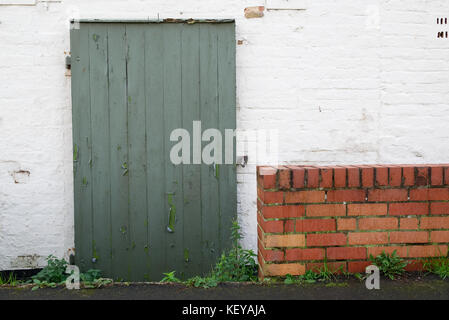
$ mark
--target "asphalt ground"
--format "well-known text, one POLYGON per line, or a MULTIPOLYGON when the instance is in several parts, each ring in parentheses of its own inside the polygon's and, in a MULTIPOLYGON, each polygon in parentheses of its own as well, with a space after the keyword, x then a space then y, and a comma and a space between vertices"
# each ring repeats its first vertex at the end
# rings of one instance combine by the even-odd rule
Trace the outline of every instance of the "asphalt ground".
POLYGON ((216 287, 207 289, 190 287, 180 284, 142 283, 115 283, 101 288, 91 289, 69 290, 64 287, 52 288, 40 288, 36 290, 31 290, 31 286, 17 287, 0 286, 0 300, 230 300, 234 301, 243 300, 263 301, 274 300, 413 300, 449 300, 449 279, 443 280, 433 275, 409 274, 393 281, 385 278, 381 278, 379 290, 367 290, 365 282, 352 278, 348 279, 344 278, 333 282, 325 283, 302 284, 266 283, 222 283, 216 287))

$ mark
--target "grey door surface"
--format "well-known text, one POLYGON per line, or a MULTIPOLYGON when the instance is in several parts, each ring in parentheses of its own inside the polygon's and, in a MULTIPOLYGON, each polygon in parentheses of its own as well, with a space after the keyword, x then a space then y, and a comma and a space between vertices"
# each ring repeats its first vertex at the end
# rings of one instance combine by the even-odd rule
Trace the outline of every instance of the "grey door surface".
POLYGON ((174 165, 170 160, 170 149, 176 143, 169 140, 172 129, 185 128, 192 134, 192 121, 201 120, 202 129, 215 128, 222 130, 235 128, 235 24, 231 23, 81 23, 79 28, 71 31, 75 223, 76 264, 83 270, 93 268, 103 270, 104 276, 127 280, 161 280, 163 272, 176 270, 178 276, 186 277, 206 273, 229 243, 231 221, 236 213, 236 173, 234 164, 186 164, 174 165))

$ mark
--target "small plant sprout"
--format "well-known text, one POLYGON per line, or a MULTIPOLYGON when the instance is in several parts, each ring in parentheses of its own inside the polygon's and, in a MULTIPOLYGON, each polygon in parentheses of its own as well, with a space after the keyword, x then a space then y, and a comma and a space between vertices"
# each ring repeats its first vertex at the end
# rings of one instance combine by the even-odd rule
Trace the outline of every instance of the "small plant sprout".
POLYGON ((444 280, 449 277, 449 258, 447 257, 439 257, 441 258, 431 259, 424 261, 423 266, 424 270, 437 275, 442 279, 444 280))
POLYGON ((218 283, 216 279, 213 277, 204 277, 196 276, 191 278, 186 281, 186 285, 191 286, 195 286, 193 287, 199 288, 199 287, 207 289, 207 288, 216 287, 218 283))
POLYGON ((8 276, 4 275, 3 277, 0 273, 0 285, 3 285, 16 286, 19 282, 16 277, 14 273, 12 272, 10 272, 8 276))
POLYGON ((286 284, 293 284, 297 282, 299 280, 290 274, 287 274, 285 279, 284 282, 286 284))
POLYGON ((324 262, 323 266, 319 269, 318 276, 319 281, 329 281, 336 280, 336 275, 339 271, 342 272, 343 268, 343 266, 340 266, 338 269, 334 270, 333 270, 328 266, 327 261, 324 261, 324 262))
POLYGON ((159 282, 166 283, 178 283, 183 282, 178 278, 176 276, 176 271, 170 271, 172 272, 164 273, 163 272, 164 278, 159 282))

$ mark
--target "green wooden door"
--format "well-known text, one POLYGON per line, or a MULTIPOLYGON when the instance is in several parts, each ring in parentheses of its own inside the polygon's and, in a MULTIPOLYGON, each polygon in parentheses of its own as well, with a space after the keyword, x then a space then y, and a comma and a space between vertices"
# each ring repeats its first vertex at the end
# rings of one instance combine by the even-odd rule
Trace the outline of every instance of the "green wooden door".
POLYGON ((184 128, 192 135, 193 121, 200 120, 202 129, 217 128, 224 134, 224 129, 235 129, 235 24, 229 23, 81 23, 80 28, 71 30, 73 128, 76 264, 83 270, 91 268, 101 269, 105 276, 128 280, 160 280, 163 272, 176 270, 178 275, 186 277, 207 272, 229 244, 231 222, 236 213, 236 180, 235 165, 180 164, 175 166, 170 160, 170 150, 176 142, 170 141, 170 133, 177 128, 184 128))

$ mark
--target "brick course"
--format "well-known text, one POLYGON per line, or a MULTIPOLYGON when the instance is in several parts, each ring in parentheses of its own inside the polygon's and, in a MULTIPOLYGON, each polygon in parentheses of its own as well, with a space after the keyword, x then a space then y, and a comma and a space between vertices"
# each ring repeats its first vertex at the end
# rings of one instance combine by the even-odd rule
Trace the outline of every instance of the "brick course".
POLYGON ((413 271, 422 270, 422 258, 444 256, 448 253, 449 239, 449 171, 445 165, 414 165, 336 166, 330 167, 316 166, 291 166, 285 167, 259 167, 258 186, 259 259, 261 276, 284 276, 288 274, 303 274, 307 270, 318 270, 325 262, 330 266, 351 272, 363 272, 365 267, 370 264, 368 260, 370 255, 376 256, 383 251, 390 253, 396 250, 398 255, 412 262, 407 269, 413 271))

